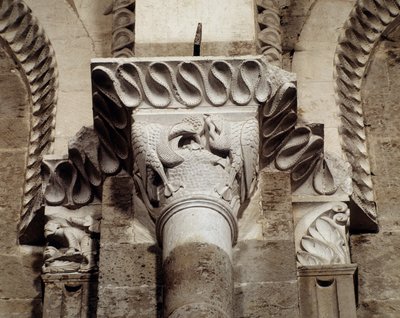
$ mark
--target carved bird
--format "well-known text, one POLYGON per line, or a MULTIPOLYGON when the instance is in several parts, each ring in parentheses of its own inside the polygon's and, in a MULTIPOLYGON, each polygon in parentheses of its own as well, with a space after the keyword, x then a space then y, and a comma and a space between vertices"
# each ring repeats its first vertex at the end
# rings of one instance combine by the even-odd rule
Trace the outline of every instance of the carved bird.
POLYGON ((208 132, 210 149, 211 151, 223 156, 226 155, 229 159, 230 166, 229 177, 226 183, 215 189, 223 198, 228 199, 232 189, 235 179, 237 178, 241 187, 241 203, 250 196, 254 188, 254 182, 257 173, 258 159, 258 145, 259 141, 258 124, 257 119, 250 119, 243 122, 229 122, 218 116, 212 116, 206 115, 205 120, 208 132))
POLYGON ((169 197, 183 185, 174 184, 169 181, 165 172, 165 168, 172 168, 182 163, 185 160, 176 152, 180 138, 185 137, 198 135, 198 127, 184 119, 183 121, 172 126, 165 126, 158 124, 151 124, 144 122, 135 122, 132 126, 133 152, 138 169, 140 173, 143 184, 148 196, 155 199, 154 189, 152 187, 152 183, 154 179, 154 172, 160 177, 165 188, 165 196, 169 197))

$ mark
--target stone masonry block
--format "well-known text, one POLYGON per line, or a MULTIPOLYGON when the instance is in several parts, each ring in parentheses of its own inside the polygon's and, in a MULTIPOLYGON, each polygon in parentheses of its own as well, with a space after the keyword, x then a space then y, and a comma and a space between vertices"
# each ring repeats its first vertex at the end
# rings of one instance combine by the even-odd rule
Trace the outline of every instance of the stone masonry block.
POLYGON ((247 240, 238 243, 234 250, 234 279, 236 283, 263 282, 274 282, 290 280, 295 280, 297 276, 296 272, 295 253, 293 241, 287 241, 283 240, 279 241, 271 241, 247 240))
POLYGON ((381 232, 377 234, 351 235, 352 257, 352 261, 358 264, 359 276, 359 298, 362 303, 366 299, 381 301, 385 301, 399 298, 400 282, 400 261, 399 257, 400 253, 400 232, 381 232))
POLYGON ((293 227, 292 206, 291 199, 292 201, 290 182, 290 174, 285 172, 266 170, 268 169, 263 169, 260 174, 260 181, 259 183, 261 198, 262 209, 264 218, 263 225, 263 235, 265 239, 293 240, 293 227))
POLYGON ((108 244, 103 246, 100 251, 100 285, 110 287, 136 287, 144 285, 154 286, 162 280, 159 276, 161 272, 161 251, 153 245, 149 244, 108 244))
POLYGON ((161 310, 162 306, 161 304, 162 296, 160 287, 145 287, 104 287, 99 289, 99 294, 100 298, 105 300, 105 302, 100 303, 98 308, 97 315, 98 318, 162 318, 161 310))
POLYGON ((297 287, 297 280, 287 281, 263 283, 237 284, 235 288, 234 317, 237 318, 263 318, 267 317, 282 318, 295 318, 299 317, 297 287))

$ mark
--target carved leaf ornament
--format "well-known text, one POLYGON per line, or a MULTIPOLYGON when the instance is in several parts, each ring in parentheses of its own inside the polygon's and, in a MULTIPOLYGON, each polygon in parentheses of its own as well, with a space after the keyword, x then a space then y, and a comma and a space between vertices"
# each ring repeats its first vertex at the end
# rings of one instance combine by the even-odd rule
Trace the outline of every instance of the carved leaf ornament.
POLYGON ((300 265, 319 265, 342 264, 346 264, 350 263, 350 254, 348 240, 349 211, 344 203, 332 207, 332 209, 322 213, 310 224, 305 235, 300 239, 300 250, 297 251, 297 259, 300 265))
POLYGON ((314 190, 319 194, 323 194, 328 195, 336 192, 337 187, 328 163, 324 156, 324 141, 322 137, 315 135, 309 127, 305 126, 297 126, 297 101, 296 88, 293 83, 284 83, 277 91, 265 104, 262 110, 261 126, 262 142, 262 159, 265 165, 273 162, 276 168, 283 171, 291 171, 292 186, 296 188, 302 185, 311 175, 314 190))

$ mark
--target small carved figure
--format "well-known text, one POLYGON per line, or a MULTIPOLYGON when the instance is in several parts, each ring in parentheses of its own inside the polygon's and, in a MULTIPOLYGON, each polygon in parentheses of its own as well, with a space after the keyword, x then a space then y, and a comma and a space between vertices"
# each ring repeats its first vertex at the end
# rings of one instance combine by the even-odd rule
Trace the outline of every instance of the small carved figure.
POLYGON ((97 267, 95 256, 97 254, 92 234, 99 233, 99 220, 94 219, 88 215, 82 218, 74 217, 66 218, 55 218, 48 221, 45 226, 45 234, 46 238, 51 239, 58 242, 61 246, 65 245, 67 246, 58 249, 53 246, 47 246, 44 254, 45 256, 44 272, 68 272, 72 271, 87 272, 93 270, 97 267))

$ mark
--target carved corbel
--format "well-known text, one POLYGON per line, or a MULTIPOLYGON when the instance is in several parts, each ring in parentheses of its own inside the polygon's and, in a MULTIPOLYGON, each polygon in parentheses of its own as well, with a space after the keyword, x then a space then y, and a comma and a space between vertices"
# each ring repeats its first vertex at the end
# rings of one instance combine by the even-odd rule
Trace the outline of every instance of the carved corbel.
POLYGON ((350 264, 349 235, 350 212, 346 204, 341 202, 335 202, 320 205, 302 217, 296 226, 295 233, 295 238, 298 266, 318 265, 350 264))
POLYGON ((295 230, 295 243, 297 256, 300 306, 301 316, 313 318, 322 317, 356 317, 355 275, 357 264, 351 264, 349 245, 349 233, 350 213, 346 204, 342 202, 330 202, 328 203, 306 203, 294 205, 295 218, 299 218, 295 230))

